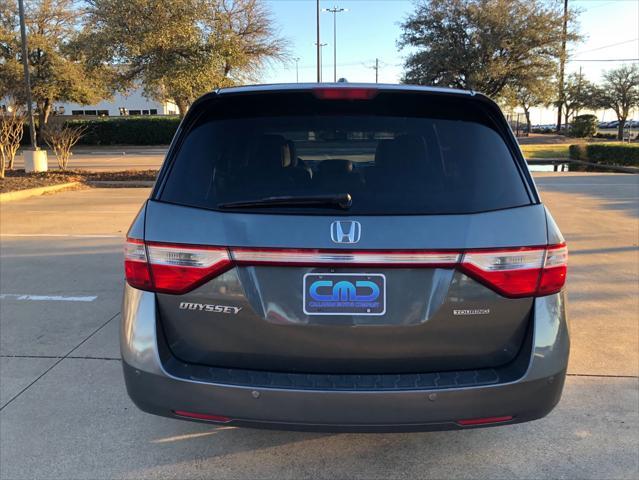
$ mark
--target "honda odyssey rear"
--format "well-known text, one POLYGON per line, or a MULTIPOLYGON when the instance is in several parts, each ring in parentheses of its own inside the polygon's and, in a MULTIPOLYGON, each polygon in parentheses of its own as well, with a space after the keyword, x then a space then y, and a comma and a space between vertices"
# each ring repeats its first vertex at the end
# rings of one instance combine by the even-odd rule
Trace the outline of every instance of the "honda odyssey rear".
POLYGON ((541 202, 515 139, 498 107, 485 96, 464 91, 406 86, 297 85, 226 88, 204 96, 192 105, 177 131, 153 191, 129 230, 125 251, 126 280, 120 345, 129 397, 144 411, 170 417, 242 426, 339 431, 432 430, 510 424, 539 418, 549 413, 560 399, 568 360, 569 344, 563 293, 567 266, 567 249, 558 228, 541 202))

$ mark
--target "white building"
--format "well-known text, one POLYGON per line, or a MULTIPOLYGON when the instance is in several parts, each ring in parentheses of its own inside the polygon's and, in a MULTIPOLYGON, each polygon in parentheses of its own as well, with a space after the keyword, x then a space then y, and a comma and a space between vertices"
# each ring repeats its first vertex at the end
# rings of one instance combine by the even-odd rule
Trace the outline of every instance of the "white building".
POLYGON ((110 101, 102 101, 92 105, 82 105, 75 103, 56 102, 54 108, 58 114, 63 115, 117 116, 128 115, 174 115, 178 114, 178 110, 175 104, 171 102, 161 102, 145 97, 141 88, 130 91, 124 94, 116 93, 110 101))
MULTIPOLYGON (((171 102, 159 102, 144 96, 142 88, 137 88, 124 94, 116 93, 110 101, 102 101, 92 105, 83 105, 75 103, 61 102, 56 102, 52 108, 58 115, 91 116, 111 116, 134 115, 174 115, 178 114, 177 106, 171 102)), ((4 110, 9 106, 7 99, 0 99, 0 111, 4 110)))

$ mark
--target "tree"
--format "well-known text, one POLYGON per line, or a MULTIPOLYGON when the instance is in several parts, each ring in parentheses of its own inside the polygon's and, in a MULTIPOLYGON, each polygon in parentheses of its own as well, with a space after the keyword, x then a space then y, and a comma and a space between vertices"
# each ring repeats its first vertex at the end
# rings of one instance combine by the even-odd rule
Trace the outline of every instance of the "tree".
POLYGON ((87 128, 85 125, 75 126, 68 125, 65 120, 58 117, 49 122, 43 130, 43 136, 45 141, 54 152, 58 161, 58 165, 61 170, 66 170, 68 165, 68 161, 71 155, 71 149, 83 136, 87 128))
POLYGON ((619 123, 617 137, 619 140, 623 140, 623 131, 631 109, 639 106, 639 67, 636 63, 629 65, 622 65, 621 67, 605 72, 603 76, 604 82, 597 91, 597 102, 600 107, 614 110, 617 116, 619 123))
POLYGON ((577 115, 571 123, 570 136, 581 138, 586 138, 593 137, 597 132, 598 127, 598 123, 597 116, 592 114, 587 114, 583 115, 577 115))
POLYGON ((539 106, 546 106, 552 103, 555 90, 554 83, 544 77, 536 79, 530 79, 527 85, 509 85, 505 88, 500 96, 505 104, 511 107, 520 107, 524 110, 527 126, 527 131, 531 132, 531 121, 530 114, 531 108, 539 106))
MULTIPOLYGON (((89 104, 110 96, 113 77, 112 70, 108 65, 88 63, 80 50, 75 48, 78 26, 84 12, 77 8, 76 0, 30 0, 25 5, 25 20, 27 31, 29 51, 28 56, 33 99, 36 104, 40 126, 44 126, 48 120, 55 102, 65 101, 89 104)), ((14 0, 0 0, 0 85, 4 95, 9 94, 25 103, 25 98, 18 13, 14 0)))
POLYGON ((23 134, 25 117, 19 106, 13 106, 4 113, 0 113, 0 178, 4 178, 6 169, 13 170, 15 156, 20 144, 23 134))
POLYGON ((284 59, 286 42, 276 34, 273 22, 261 0, 168 0, 160 2, 153 0, 88 0, 89 6, 83 44, 93 53, 95 61, 117 62, 124 82, 141 82, 146 94, 161 101, 173 100, 182 116, 190 104, 199 96, 218 87, 228 86, 255 78, 266 61, 284 59))
POLYGON ((569 125, 571 117, 583 109, 597 109, 597 100, 596 89, 594 85, 586 79, 582 73, 574 73, 569 75, 564 86, 564 99, 563 103, 564 121, 565 126, 569 125))
MULTIPOLYGON (((476 90, 491 96, 498 96, 507 85, 531 85, 531 79, 542 77, 550 79, 555 75, 562 37, 562 16, 555 5, 539 0, 418 0, 415 11, 403 24, 399 47, 412 49, 405 63, 404 82, 426 85, 434 85, 476 90)), ((568 35, 569 40, 578 39, 577 35, 571 31, 568 35)))

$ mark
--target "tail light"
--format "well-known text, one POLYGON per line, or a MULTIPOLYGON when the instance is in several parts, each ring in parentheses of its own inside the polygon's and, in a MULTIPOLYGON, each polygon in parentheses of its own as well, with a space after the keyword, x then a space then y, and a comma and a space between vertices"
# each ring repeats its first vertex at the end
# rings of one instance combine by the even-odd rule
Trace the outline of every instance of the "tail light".
POLYGON ((546 247, 528 247, 516 249, 490 250, 470 251, 465 253, 462 260, 461 269, 470 276, 483 283, 503 295, 511 298, 548 295, 560 291, 565 282, 567 267, 567 247, 563 244, 546 247))
POLYGON ((144 244, 137 240, 128 239, 126 244, 125 251, 125 269, 127 281, 134 287, 163 293, 180 294, 185 293, 193 289, 230 268, 231 262, 227 248, 221 247, 207 247, 149 242, 144 244))
POLYGON ((465 252, 437 251, 363 251, 292 249, 229 248, 159 243, 128 239, 125 248, 125 270, 127 282, 138 289, 175 294, 185 293, 228 270, 234 265, 262 265, 299 266, 330 265, 386 267, 457 268, 504 296, 511 298, 548 295, 560 291, 566 281, 567 261, 567 247, 563 244, 546 247, 526 247, 514 249, 486 250, 473 250, 465 252))

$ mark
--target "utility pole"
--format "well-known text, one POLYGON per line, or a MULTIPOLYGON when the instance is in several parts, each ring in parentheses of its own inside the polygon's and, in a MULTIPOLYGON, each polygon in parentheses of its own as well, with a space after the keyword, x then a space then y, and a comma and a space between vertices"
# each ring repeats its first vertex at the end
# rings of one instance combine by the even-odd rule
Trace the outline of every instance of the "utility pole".
MULTIPOLYGON (((582 77, 582 66, 580 66, 579 69, 579 74, 578 79, 577 90, 578 100, 581 101, 582 97, 581 98, 582 77)), ((576 110, 573 118, 579 115, 580 111, 580 106, 578 101, 576 110)))
POLYGON ((567 34, 568 12, 568 0, 564 0, 562 36, 561 49, 560 53, 559 78, 558 86, 559 88, 559 93, 558 106, 557 119, 556 132, 559 133, 561 128, 562 118, 562 112, 563 104, 565 99, 564 82, 566 55, 567 34))
POLYGON ((334 46, 334 82, 337 82, 336 65, 336 53, 337 47, 336 49, 337 44, 336 39, 336 19, 337 13, 348 11, 349 10, 342 8, 337 7, 339 6, 335 6, 331 9, 323 9, 324 13, 325 12, 333 13, 333 20, 334 46))
POLYGON ((28 51, 26 31, 24 7, 23 0, 18 0, 20 24, 22 51, 22 61, 24 70, 25 94, 27 103, 27 107, 30 129, 30 139, 31 147, 34 151, 38 149, 32 105, 31 89, 30 82, 30 75, 28 61, 28 51))
POLYGON ((296 71, 296 83, 299 83, 299 63, 300 57, 295 57, 293 60, 295 61, 296 71))
POLYGON ((321 81, 321 54, 320 31, 320 0, 316 0, 316 34, 317 56, 317 82, 320 83, 321 81))
POLYGON ((375 65, 373 66, 369 66, 365 64, 362 64, 368 68, 374 69, 375 71, 375 83, 378 83, 379 64, 379 60, 377 57, 375 60, 375 65))

